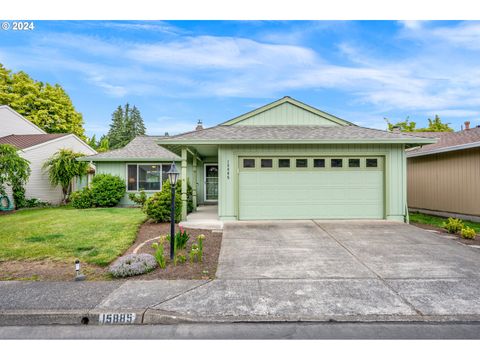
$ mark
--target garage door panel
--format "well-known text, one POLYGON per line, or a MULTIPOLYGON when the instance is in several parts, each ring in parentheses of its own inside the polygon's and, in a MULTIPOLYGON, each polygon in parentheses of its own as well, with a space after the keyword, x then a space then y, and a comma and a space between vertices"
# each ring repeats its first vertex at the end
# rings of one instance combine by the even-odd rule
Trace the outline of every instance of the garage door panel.
POLYGON ((239 173, 239 218, 244 220, 261 219, 323 219, 380 218, 384 218, 383 171, 369 170, 362 169, 352 170, 324 169, 311 171, 303 170, 293 171, 250 169, 239 173))

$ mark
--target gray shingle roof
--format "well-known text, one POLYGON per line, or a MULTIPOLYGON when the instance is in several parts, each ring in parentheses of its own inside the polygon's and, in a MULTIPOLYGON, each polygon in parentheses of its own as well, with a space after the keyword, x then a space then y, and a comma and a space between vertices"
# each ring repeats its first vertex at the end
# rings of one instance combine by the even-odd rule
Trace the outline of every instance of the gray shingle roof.
POLYGON ((427 133, 426 136, 435 137, 439 139, 437 143, 422 146, 418 148, 410 149, 407 154, 409 156, 418 156, 442 152, 458 150, 466 147, 464 146, 473 147, 480 147, 480 127, 471 128, 471 129, 454 132, 447 132, 427 133))
POLYGON ((409 142, 419 141, 420 143, 433 141, 431 139, 415 134, 415 135, 391 132, 355 126, 308 126, 304 125, 300 126, 240 126, 242 125, 230 126, 220 125, 214 127, 182 134, 166 138, 164 142, 169 144, 177 142, 198 141, 202 142, 207 141, 215 142, 228 140, 233 142, 250 140, 261 141, 311 141, 320 140, 324 141, 329 140, 338 141, 373 140, 371 139, 388 141, 393 140, 409 142))
POLYGON ((88 161, 123 161, 144 160, 148 161, 153 160, 160 161, 166 161, 181 160, 179 156, 168 150, 158 145, 157 141, 166 137, 160 136, 137 136, 123 148, 101 153, 94 155, 81 158, 81 160, 88 161))

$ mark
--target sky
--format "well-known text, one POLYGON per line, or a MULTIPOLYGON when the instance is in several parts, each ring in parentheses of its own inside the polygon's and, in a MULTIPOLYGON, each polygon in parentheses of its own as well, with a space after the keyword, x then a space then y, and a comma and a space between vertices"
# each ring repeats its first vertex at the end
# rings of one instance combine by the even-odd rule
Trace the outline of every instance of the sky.
POLYGON ((118 105, 128 103, 139 107, 149 135, 173 134, 193 130, 199 118, 207 126, 213 126, 287 95, 327 112, 362 126, 385 129, 387 117, 391 122, 402 121, 407 117, 421 127, 437 114, 457 131, 466 119, 471 121, 473 127, 480 124, 480 22, 467 21, 118 21, 34 21, 35 29, 30 31, 0 30, 0 63, 15 72, 23 70, 36 80, 60 84, 70 96, 76 109, 83 114, 87 136, 102 135, 108 131, 112 113, 118 105))

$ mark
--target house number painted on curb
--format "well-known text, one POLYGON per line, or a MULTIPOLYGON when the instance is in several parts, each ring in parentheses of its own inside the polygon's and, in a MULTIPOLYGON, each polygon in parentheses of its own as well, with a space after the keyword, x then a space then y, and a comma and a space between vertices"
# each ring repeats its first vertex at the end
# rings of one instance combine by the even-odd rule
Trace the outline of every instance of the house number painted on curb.
POLYGON ((134 313, 103 313, 99 315, 99 323, 102 324, 133 324, 137 315, 134 313))

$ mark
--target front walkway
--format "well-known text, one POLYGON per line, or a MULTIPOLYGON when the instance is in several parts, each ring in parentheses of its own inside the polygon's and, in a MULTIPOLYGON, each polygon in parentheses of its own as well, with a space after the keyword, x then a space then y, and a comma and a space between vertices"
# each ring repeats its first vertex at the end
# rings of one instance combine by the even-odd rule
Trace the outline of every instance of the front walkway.
POLYGON ((218 215, 218 205, 202 205, 197 207, 197 210, 189 214, 186 221, 182 221, 179 225, 188 228, 198 229, 215 230, 219 230, 223 229, 223 222, 219 220, 218 215))

